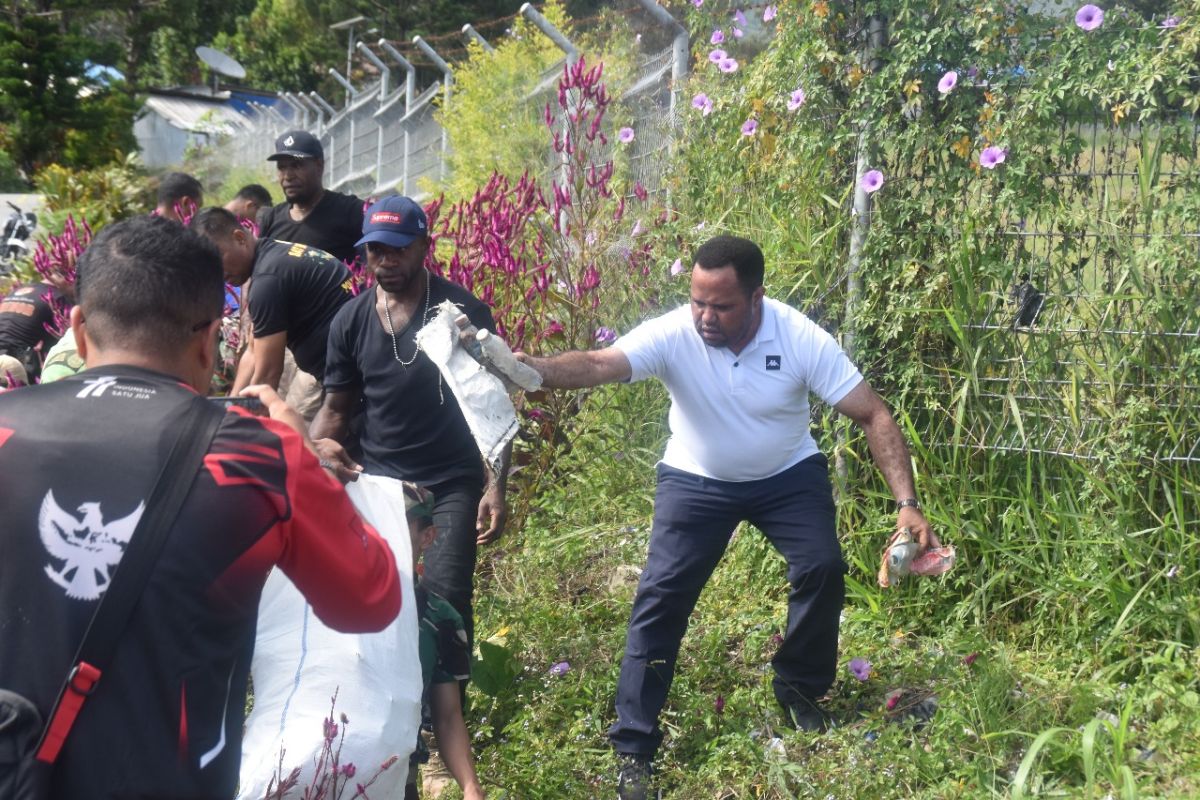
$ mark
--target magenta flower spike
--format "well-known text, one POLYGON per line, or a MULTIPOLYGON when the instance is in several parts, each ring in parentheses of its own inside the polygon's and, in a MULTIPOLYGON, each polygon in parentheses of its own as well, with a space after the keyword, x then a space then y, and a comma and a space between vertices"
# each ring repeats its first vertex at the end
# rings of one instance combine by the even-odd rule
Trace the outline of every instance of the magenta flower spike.
POLYGON ((1005 161, 1008 149, 996 146, 988 146, 981 152, 979 160, 980 166, 987 169, 993 169, 998 165, 1005 161))
POLYGON ((1104 11, 1096 5, 1090 4, 1085 4, 1078 9, 1075 16, 1075 22, 1078 27, 1085 31, 1091 31, 1101 26, 1104 19, 1104 11))
POLYGON ((872 671, 872 667, 871 662, 863 658, 856 657, 849 662, 848 669, 857 680, 864 682, 868 680, 872 671))
POLYGON ((745 121, 741 127, 741 132, 743 136, 753 136, 757 130, 758 126, 757 120, 750 118, 745 121))
POLYGON ((938 82, 938 89, 941 94, 949 94, 955 87, 958 80, 958 73, 955 71, 947 71, 938 82))
POLYGON ((787 106, 788 111, 795 112, 805 104, 806 100, 806 94, 802 88, 798 88, 791 93, 787 106))
POLYGON ((884 185, 884 174, 879 170, 870 170, 861 177, 859 185, 867 194, 872 194, 879 190, 884 185))
POLYGON ((716 714, 721 715, 725 709, 726 701, 722 694, 717 696, 714 702, 714 709, 716 714))

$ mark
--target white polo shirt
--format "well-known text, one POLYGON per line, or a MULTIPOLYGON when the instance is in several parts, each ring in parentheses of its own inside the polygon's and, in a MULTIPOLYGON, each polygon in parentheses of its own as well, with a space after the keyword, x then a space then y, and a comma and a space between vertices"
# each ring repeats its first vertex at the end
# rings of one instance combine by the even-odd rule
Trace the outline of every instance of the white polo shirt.
POLYGON ((662 462, 672 467, 706 477, 730 481, 746 481, 770 477, 819 452, 810 432, 809 391, 814 392, 831 406, 841 400, 864 379, 832 336, 798 311, 778 301, 764 297, 761 325, 754 339, 736 356, 727 348, 708 347, 694 327, 689 304, 640 325, 614 343, 630 360, 633 381, 657 376, 667 387, 671 398, 669 425, 671 433, 662 462))

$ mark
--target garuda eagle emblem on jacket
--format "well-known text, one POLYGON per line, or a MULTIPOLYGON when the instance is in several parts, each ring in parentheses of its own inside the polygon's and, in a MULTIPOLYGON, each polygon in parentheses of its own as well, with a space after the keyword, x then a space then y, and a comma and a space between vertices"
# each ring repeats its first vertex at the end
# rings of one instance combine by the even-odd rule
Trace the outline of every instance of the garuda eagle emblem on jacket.
POLYGON ((77 507, 79 517, 61 509, 52 492, 48 491, 41 505, 38 520, 41 540, 51 558, 64 563, 59 570, 52 563, 45 566, 46 575, 65 590, 69 598, 81 600, 98 600, 110 583, 113 569, 119 562, 144 510, 144 501, 128 516, 104 523, 100 502, 86 502, 77 507))

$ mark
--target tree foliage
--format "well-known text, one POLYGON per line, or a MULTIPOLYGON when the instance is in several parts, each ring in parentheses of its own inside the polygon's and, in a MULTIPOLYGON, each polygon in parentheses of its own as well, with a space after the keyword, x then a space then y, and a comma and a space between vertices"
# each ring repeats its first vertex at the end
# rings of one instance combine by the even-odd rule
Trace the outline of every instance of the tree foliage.
POLYGON ((88 76, 87 54, 94 49, 85 39, 73 33, 63 33, 53 19, 30 15, 15 25, 0 21, 0 145, 27 177, 53 161, 84 167, 106 163, 133 147, 132 128, 133 102, 115 86, 106 86, 88 76))

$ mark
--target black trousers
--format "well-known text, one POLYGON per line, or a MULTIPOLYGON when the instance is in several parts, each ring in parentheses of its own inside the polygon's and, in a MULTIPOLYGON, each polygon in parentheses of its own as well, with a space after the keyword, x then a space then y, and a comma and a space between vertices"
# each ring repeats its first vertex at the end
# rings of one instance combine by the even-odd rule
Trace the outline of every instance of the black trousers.
POLYGON ((844 600, 845 565, 836 536, 835 513, 825 456, 817 454, 770 478, 745 482, 728 482, 701 477, 660 464, 649 554, 634 602, 616 698, 617 720, 608 733, 617 752, 653 755, 663 738, 657 722, 671 684, 680 644, 699 594, 721 558, 738 523, 746 520, 761 530, 787 561, 790 589, 786 635, 773 661, 775 695, 784 704, 823 695, 833 683, 836 667, 839 618, 844 600))
POLYGON ((434 507, 433 520, 438 532, 434 542, 425 553, 423 582, 428 589, 446 599, 462 615, 469 643, 473 648, 473 606, 474 575, 478 548, 476 524, 478 508, 483 492, 482 478, 467 478, 426 486, 434 495, 434 507))

